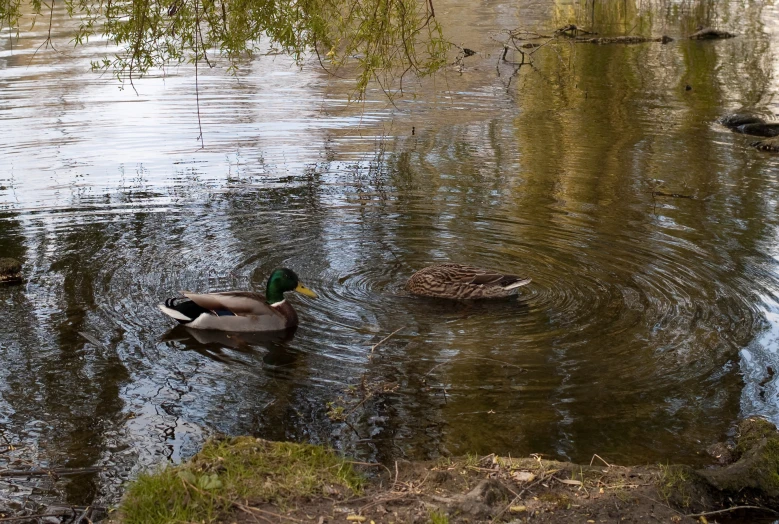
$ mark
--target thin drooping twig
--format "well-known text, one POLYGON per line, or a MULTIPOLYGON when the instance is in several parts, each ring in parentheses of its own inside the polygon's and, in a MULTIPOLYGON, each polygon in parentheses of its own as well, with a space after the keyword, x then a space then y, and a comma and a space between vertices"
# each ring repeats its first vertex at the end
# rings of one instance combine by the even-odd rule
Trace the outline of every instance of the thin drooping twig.
POLYGON ((196 103, 198 122, 199 132, 198 139, 201 143, 201 149, 204 149, 204 140, 202 128, 201 116, 199 100, 199 81, 198 64, 199 60, 198 49, 198 35, 200 22, 199 17, 199 0, 195 0, 196 35, 194 40, 195 50, 195 74, 196 96, 196 103))
POLYGON ((47 48, 50 43, 52 47, 54 50, 53 42, 52 44, 51 38, 51 34, 53 18, 53 13, 55 2, 55 0, 51 0, 50 15, 49 25, 48 28, 47 37, 45 41, 47 44, 47 48))

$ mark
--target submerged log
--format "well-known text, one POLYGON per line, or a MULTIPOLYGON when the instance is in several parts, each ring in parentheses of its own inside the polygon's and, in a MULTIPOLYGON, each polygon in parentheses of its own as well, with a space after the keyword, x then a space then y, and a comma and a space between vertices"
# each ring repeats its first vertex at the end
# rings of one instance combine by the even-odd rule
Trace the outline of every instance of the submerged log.
POLYGON ((12 283, 22 281, 22 276, 21 271, 22 265, 18 260, 11 258, 0 258, 0 283, 12 283))
POLYGON ((659 42, 665 44, 673 41, 673 38, 664 35, 660 37, 647 37, 630 35, 628 36, 602 37, 579 37, 575 38, 575 41, 581 43, 606 44, 636 44, 650 42, 659 42))
POLYGON ((779 136, 779 123, 764 123, 750 123, 737 126, 734 130, 736 132, 755 136, 770 137, 774 137, 779 136))
POLYGON ((766 138, 768 139, 753 142, 749 145, 760 150, 774 152, 779 152, 779 137, 766 138))
POLYGON ((698 474, 711 485, 726 494, 741 497, 748 495, 755 497, 768 507, 776 508, 779 501, 779 433, 773 424, 761 418, 755 417, 743 420, 739 425, 739 434, 737 442, 733 450, 736 462, 722 468, 699 470, 698 474))
POLYGON ((736 35, 728 32, 715 29, 711 28, 701 28, 697 31, 688 37, 690 38, 688 39, 699 40, 726 39, 735 37, 736 35))
POLYGON ((733 129, 743 125, 752 124, 761 124, 766 122, 761 118, 752 114, 742 113, 735 113, 722 116, 717 122, 726 127, 733 129))
POLYGON ((774 137, 770 138, 766 138, 765 140, 758 140, 757 142, 753 142, 749 145, 762 151, 770 151, 774 153, 779 153, 779 137, 774 137))

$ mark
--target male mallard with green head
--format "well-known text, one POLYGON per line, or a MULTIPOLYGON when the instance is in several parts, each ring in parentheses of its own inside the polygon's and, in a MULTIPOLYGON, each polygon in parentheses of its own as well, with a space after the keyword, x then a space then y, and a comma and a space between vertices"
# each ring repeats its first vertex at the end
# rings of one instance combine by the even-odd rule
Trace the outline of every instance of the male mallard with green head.
POLYGON ((293 270, 281 268, 273 271, 268 279, 265 296, 259 293, 244 291, 232 291, 203 294, 184 292, 182 297, 171 298, 158 306, 164 313, 187 327, 199 329, 240 332, 280 331, 297 326, 298 318, 294 309, 285 299, 284 293, 288 291, 296 291, 307 296, 316 298, 316 294, 302 284, 293 270))
POLYGON ((517 293, 519 288, 531 282, 532 279, 471 266, 451 263, 445 263, 427 267, 413 274, 404 288, 413 294, 431 297, 465 300, 501 298, 507 297, 517 293))

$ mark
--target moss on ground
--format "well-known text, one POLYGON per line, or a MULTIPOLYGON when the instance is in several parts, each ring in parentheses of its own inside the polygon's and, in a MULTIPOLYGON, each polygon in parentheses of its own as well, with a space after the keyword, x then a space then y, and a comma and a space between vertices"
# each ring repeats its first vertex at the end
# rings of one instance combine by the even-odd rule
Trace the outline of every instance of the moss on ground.
POLYGON ((757 446, 762 439, 777 439, 779 435, 777 435, 777 429, 773 424, 766 420, 758 417, 752 417, 742 421, 739 425, 739 434, 738 441, 735 447, 737 458, 741 458, 744 454, 757 446))
POLYGON ((729 494, 742 494, 748 492, 772 505, 779 504, 779 433, 773 424, 759 417, 752 417, 742 421, 739 425, 739 435, 735 449, 737 461, 723 468, 700 472, 716 488, 729 494))
POLYGON ((193 459, 184 465, 165 468, 155 473, 143 475, 130 485, 120 507, 120 520, 125 523, 213 522, 224 518, 236 509, 253 510, 248 504, 268 503, 282 509, 303 498, 337 493, 350 494, 358 492, 364 482, 348 462, 331 451, 320 446, 266 441, 248 436, 230 439, 209 441, 193 459))
POLYGON ((660 471, 660 477, 657 483, 658 491, 665 503, 679 507, 688 508, 691 506, 693 491, 690 485, 693 474, 692 469, 687 466, 677 465, 663 465, 659 465, 660 471))
POLYGON ((13 282, 21 280, 22 277, 21 272, 22 267, 20 262, 18 260, 11 258, 4 258, 0 257, 0 282, 13 282))

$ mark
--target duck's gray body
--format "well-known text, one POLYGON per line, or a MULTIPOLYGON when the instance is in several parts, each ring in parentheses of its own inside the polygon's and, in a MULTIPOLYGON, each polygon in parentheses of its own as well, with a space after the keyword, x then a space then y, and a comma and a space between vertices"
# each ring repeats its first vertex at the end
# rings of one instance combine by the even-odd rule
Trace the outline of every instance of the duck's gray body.
POLYGON ((182 297, 171 299, 158 306, 164 313, 190 328, 198 329, 243 332, 278 331, 297 326, 298 320, 296 312, 286 300, 271 305, 265 302, 265 297, 258 293, 243 291, 230 291, 218 293, 200 294, 184 292, 182 297))

